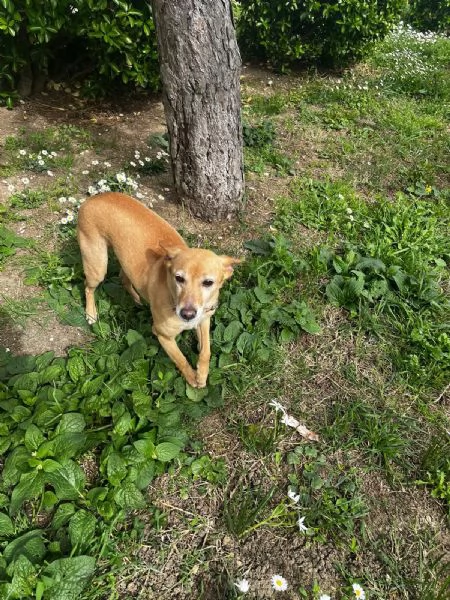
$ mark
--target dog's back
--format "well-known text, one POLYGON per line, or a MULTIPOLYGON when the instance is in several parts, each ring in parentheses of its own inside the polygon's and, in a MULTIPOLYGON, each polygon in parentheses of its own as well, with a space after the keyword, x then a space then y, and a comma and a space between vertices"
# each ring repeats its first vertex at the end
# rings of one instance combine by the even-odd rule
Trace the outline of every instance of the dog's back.
POLYGON ((149 249, 162 256, 164 247, 188 247, 180 235, 165 220, 136 200, 125 194, 114 192, 108 192, 88 198, 80 207, 78 218, 78 235, 90 237, 102 237, 113 247, 120 261, 119 253, 124 252, 134 254, 140 252, 144 254, 149 249))

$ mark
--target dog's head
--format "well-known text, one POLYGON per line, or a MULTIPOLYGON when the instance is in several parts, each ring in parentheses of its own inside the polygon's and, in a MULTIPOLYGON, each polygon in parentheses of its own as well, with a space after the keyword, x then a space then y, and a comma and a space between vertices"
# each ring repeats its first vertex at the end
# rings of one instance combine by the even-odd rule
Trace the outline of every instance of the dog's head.
POLYGON ((241 262, 242 260, 223 255, 218 255, 211 251, 205 249, 191 248, 164 248, 166 265, 168 270, 169 281, 175 303, 175 310, 179 318, 190 328, 195 328, 208 313, 212 314, 217 307, 219 291, 225 280, 230 278, 233 273, 233 266, 241 262))

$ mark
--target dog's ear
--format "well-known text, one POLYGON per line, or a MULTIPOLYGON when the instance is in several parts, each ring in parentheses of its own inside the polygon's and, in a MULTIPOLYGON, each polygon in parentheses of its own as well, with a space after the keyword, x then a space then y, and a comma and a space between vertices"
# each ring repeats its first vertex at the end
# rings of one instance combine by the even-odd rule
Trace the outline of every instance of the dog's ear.
POLYGON ((170 262, 171 261, 179 254, 181 250, 179 247, 167 246, 164 245, 160 243, 160 247, 166 262, 170 262))
POLYGON ((224 273, 224 277, 225 279, 229 279, 233 274, 234 269, 233 266, 242 262, 242 260, 228 256, 223 255, 221 258, 223 263, 224 273))

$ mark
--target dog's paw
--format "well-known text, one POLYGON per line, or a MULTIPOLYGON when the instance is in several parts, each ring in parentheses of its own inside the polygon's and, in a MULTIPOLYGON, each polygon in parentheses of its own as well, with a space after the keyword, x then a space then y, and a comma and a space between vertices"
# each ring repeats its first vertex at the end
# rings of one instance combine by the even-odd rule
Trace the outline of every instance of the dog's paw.
POLYGON ((91 316, 93 315, 86 314, 86 320, 89 325, 92 325, 97 322, 97 317, 91 316))
POLYGON ((207 383, 207 378, 205 377, 201 377, 197 376, 196 383, 196 387, 201 388, 202 388, 206 387, 207 383))
POLYGON ((206 387, 207 383, 208 372, 201 372, 197 369, 196 378, 196 383, 198 388, 202 388, 206 387))

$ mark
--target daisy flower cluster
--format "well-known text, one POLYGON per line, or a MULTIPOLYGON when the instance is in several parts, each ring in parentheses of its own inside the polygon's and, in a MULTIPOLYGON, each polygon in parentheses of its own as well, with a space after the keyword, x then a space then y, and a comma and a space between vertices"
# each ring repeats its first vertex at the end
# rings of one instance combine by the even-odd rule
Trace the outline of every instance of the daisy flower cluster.
POLYGON ((99 180, 93 185, 89 186, 88 191, 90 196, 100 193, 112 191, 130 193, 136 191, 138 188, 138 183, 131 177, 127 176, 125 172, 120 172, 111 176, 109 175, 99 180))
POLYGON ((58 201, 64 214, 59 222, 62 225, 71 225, 76 223, 77 214, 79 206, 81 205, 84 199, 77 200, 76 198, 71 196, 67 197, 61 196, 58 201))
POLYGON ((168 153, 163 150, 159 150, 154 157, 146 156, 141 156, 141 152, 139 150, 135 150, 134 155, 134 159, 129 162, 129 166, 133 169, 143 174, 151 175, 167 171, 168 165, 168 153))
POLYGON ((54 151, 48 151, 43 149, 36 153, 29 152, 25 149, 20 149, 16 157, 20 162, 22 167, 29 170, 41 173, 46 171, 49 176, 53 176, 53 172, 49 169, 55 167, 55 160, 58 154, 54 151))
MULTIPOLYGON (((271 584, 273 589, 278 592, 285 592, 288 588, 288 582, 282 575, 276 574, 271 577, 271 584)), ((237 590, 241 594, 245 594, 250 591, 251 587, 250 583, 248 579, 242 578, 244 579, 238 579, 234 584, 237 590)), ((357 583, 353 583, 352 588, 355 600, 365 600, 366 596, 365 592, 361 585, 357 583)), ((317 600, 332 600, 331 596, 327 594, 321 594, 317 600)))
POLYGON ((415 30, 409 25, 400 23, 383 42, 377 54, 377 61, 386 71, 385 75, 378 81, 381 86, 412 93, 422 92, 428 88, 432 89, 435 76, 439 71, 438 65, 433 63, 432 59, 427 52, 427 48, 434 44, 440 39, 441 35, 431 32, 423 33, 415 30))

